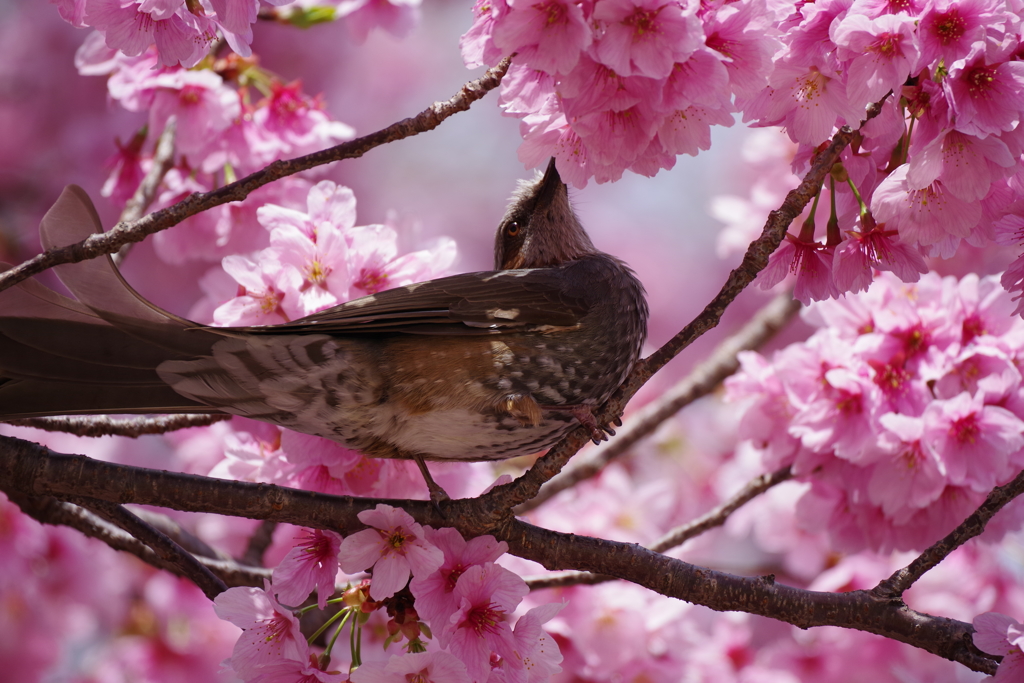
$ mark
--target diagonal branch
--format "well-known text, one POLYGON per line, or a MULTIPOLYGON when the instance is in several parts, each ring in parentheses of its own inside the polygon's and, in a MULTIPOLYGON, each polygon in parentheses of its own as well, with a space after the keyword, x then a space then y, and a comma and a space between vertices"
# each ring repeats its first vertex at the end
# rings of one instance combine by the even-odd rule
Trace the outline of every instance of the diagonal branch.
MULTIPOLYGON (((49 496, 29 496, 8 492, 9 499, 20 507, 22 512, 43 524, 71 527, 85 536, 102 541, 112 549, 129 553, 150 565, 185 578, 189 577, 164 561, 148 546, 127 532, 81 507, 49 496)), ((228 586, 262 586, 265 579, 271 578, 271 570, 239 564, 233 561, 198 555, 196 560, 213 571, 228 586)))
MULTIPOLYGON (((653 552, 662 553, 725 523, 730 515, 751 500, 773 487, 792 478, 792 472, 788 466, 775 472, 759 476, 749 482, 739 491, 726 501, 699 517, 670 531, 660 539, 646 547, 653 552)), ((525 579, 532 590, 561 587, 580 584, 592 585, 616 579, 614 577, 583 572, 564 572, 555 574, 525 579)))
POLYGON ((897 600, 923 575, 938 564, 957 548, 983 532, 987 524, 995 514, 1015 498, 1024 492, 1024 470, 1010 482, 993 490, 979 508, 945 537, 932 545, 906 567, 899 570, 875 587, 872 592, 880 597, 897 600))
POLYGON ((186 218, 229 202, 241 201, 258 188, 285 177, 343 159, 357 158, 376 147, 434 129, 450 116, 465 110, 499 84, 510 64, 510 57, 505 59, 481 77, 464 85, 456 95, 444 102, 436 102, 417 115, 395 123, 379 131, 332 147, 290 160, 279 160, 244 178, 207 193, 195 193, 176 204, 129 223, 120 222, 108 232, 94 235, 79 243, 48 251, 0 274, 0 291, 57 265, 77 262, 116 252, 127 244, 141 241, 150 235, 178 224, 186 218))
POLYGON ((97 516, 122 529, 152 549, 162 565, 187 578, 197 585, 211 601, 227 588, 226 584, 192 555, 157 528, 135 515, 121 505, 102 500, 74 497, 75 504, 88 510, 97 516))
MULTIPOLYGON (((827 175, 856 134, 848 127, 843 127, 833 137, 831 143, 815 157, 809 170, 797 188, 789 192, 781 207, 771 212, 761 235, 749 245, 739 266, 731 272, 720 291, 697 317, 647 359, 640 361, 620 388, 595 415, 599 424, 607 424, 619 418, 628 402, 636 392, 657 371, 702 335, 718 325, 727 308, 767 264, 769 257, 781 243, 789 226, 801 213, 817 193, 827 175)), ((482 511, 487 520, 480 520, 484 525, 498 523, 513 509, 536 496, 543 484, 558 474, 568 461, 589 439, 589 431, 581 426, 572 431, 538 460, 529 471, 511 483, 496 487, 480 498, 482 511)), ((864 123, 877 116, 881 109, 880 103, 869 107, 864 123)))
MULTIPOLYGON (((152 164, 150 168, 132 196, 126 203, 121 213, 119 223, 133 222, 142 218, 146 210, 152 203, 156 196, 158 189, 166 174, 173 165, 174 156, 177 121, 175 116, 171 116, 168 120, 156 143, 152 164)), ((125 244, 114 255, 115 264, 120 265, 130 250, 132 244, 125 244)))

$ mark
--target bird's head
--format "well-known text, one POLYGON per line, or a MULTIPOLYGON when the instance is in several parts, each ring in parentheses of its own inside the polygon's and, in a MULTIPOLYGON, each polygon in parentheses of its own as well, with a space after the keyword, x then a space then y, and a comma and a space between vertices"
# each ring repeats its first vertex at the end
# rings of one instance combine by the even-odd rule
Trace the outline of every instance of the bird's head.
POLYGON ((562 182, 552 157, 544 173, 531 181, 520 181, 497 232, 495 242, 495 270, 549 267, 562 264, 597 252, 570 205, 567 186, 562 182))

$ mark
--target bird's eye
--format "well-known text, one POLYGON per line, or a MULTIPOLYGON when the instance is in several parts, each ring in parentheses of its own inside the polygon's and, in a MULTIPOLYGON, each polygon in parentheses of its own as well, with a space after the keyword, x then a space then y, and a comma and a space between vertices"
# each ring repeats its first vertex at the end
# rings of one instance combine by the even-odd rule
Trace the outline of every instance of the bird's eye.
POLYGON ((518 235, 520 231, 520 225, 516 222, 511 222, 506 228, 506 234, 511 237, 514 237, 518 235))

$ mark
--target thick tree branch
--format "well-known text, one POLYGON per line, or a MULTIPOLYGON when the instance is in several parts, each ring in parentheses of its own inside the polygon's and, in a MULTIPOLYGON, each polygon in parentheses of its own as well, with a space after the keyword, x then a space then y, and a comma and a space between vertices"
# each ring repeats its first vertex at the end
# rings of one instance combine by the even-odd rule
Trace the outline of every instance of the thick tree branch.
POLYGON ((178 224, 186 218, 230 202, 243 200, 253 191, 279 179, 326 164, 341 160, 359 157, 375 147, 434 129, 450 116, 465 110, 499 84, 510 64, 510 58, 506 58, 480 78, 464 85, 456 95, 444 102, 436 102, 417 115, 395 123, 379 131, 333 147, 290 160, 279 160, 244 178, 207 193, 195 193, 176 204, 129 223, 120 222, 108 232, 94 235, 79 243, 48 251, 0 274, 0 291, 57 265, 77 262, 116 252, 124 245, 141 241, 150 235, 178 224))
POLYGON ((500 537, 508 543, 512 553, 535 561, 552 570, 569 568, 613 576, 644 586, 661 594, 708 607, 717 611, 738 611, 770 617, 803 628, 830 625, 869 632, 912 645, 982 672, 994 674, 997 664, 993 659, 981 655, 971 646, 973 627, 967 623, 917 612, 899 601, 882 599, 868 591, 825 593, 800 589, 776 583, 773 576, 750 578, 736 576, 699 567, 659 554, 636 545, 550 531, 517 520, 507 525, 500 537))
MULTIPOLYGON (((865 590, 838 594, 813 592, 776 584, 772 577, 745 578, 694 566, 635 545, 554 532, 508 518, 499 526, 486 531, 507 542, 515 555, 539 562, 549 570, 572 569, 622 578, 665 595, 720 610, 738 610, 778 619, 802 628, 830 625, 866 631, 904 642, 987 673, 995 672, 996 661, 981 656, 970 645, 971 624, 911 611, 901 600, 885 599, 865 590)), ((340 497, 261 484, 226 481, 93 461, 85 457, 57 454, 39 445, 7 437, 0 437, 0 485, 14 500, 23 495, 88 496, 114 503, 132 502, 198 512, 208 512, 291 523, 349 533, 362 527, 355 514, 384 501, 340 497)), ((426 501, 399 502, 419 523, 454 527, 467 536, 480 534, 479 500, 457 500, 448 502, 444 516, 426 501)))
POLYGON ((656 430, 662 423, 687 405, 710 393, 739 367, 738 352, 758 348, 772 338, 800 309, 800 303, 792 299, 789 291, 778 295, 735 334, 724 341, 716 348, 708 359, 701 363, 688 375, 650 403, 635 412, 626 422, 613 439, 591 450, 587 461, 577 462, 544 485, 537 496, 516 508, 516 514, 522 515, 538 507, 559 493, 597 474, 636 443, 656 430))

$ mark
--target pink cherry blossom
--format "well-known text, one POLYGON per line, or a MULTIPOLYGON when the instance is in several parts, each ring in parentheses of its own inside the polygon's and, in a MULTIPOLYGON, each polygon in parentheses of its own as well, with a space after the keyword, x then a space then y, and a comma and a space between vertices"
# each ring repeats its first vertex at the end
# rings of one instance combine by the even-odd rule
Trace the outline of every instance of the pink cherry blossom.
POLYGON ((950 77, 942 82, 955 116, 955 128, 961 132, 983 138, 987 136, 1014 129, 1021 122, 1021 112, 1024 108, 1024 62, 990 62, 982 49, 978 49, 967 58, 966 63, 951 70, 950 77))
POLYGON ((326 608, 326 601, 333 595, 338 568, 338 555, 342 539, 340 535, 334 532, 317 529, 310 529, 303 531, 295 546, 274 570, 272 581, 279 600, 286 604, 295 605, 301 604, 315 587, 318 595, 317 605, 322 610, 326 608))
POLYGON ((866 290, 872 281, 871 269, 891 271, 904 282, 916 282, 928 269, 924 259, 917 248, 907 245, 897 238, 895 230, 887 230, 876 228, 865 233, 853 232, 835 251, 833 259, 833 272, 837 288, 843 292, 857 292, 866 290))
POLYGON ((510 11, 495 27, 494 44, 506 54, 517 52, 525 65, 552 74, 568 73, 577 63, 581 52, 591 45, 592 35, 579 5, 569 0, 545 0, 531 4, 532 0, 513 0, 509 5, 510 11))
POLYGON ((354 683, 407 683, 412 680, 418 683, 469 683, 470 679, 462 662, 448 652, 438 651, 406 654, 399 656, 393 656, 386 662, 367 662, 353 671, 350 680, 354 683))
POLYGON ((457 530, 451 528, 431 529, 427 527, 425 531, 427 540, 442 551, 444 559, 436 571, 414 577, 410 584, 410 588, 416 600, 415 605, 417 611, 428 623, 447 626, 451 617, 460 607, 454 592, 458 580, 470 567, 493 562, 507 551, 507 543, 498 541, 489 535, 472 538, 467 542, 457 530))
POLYGON ((963 201, 948 191, 941 180, 936 180, 923 188, 912 188, 907 179, 909 167, 903 164, 881 182, 874 192, 871 202, 871 211, 875 219, 889 228, 898 230, 902 243, 937 249, 939 253, 950 255, 961 238, 968 238, 981 217, 981 210, 977 204, 963 201))
POLYGON ((302 92, 300 81, 286 85, 276 82, 271 84, 270 95, 256 104, 251 114, 251 127, 246 129, 246 141, 257 165, 261 166, 278 159, 298 156, 336 145, 355 136, 355 132, 350 126, 332 119, 324 110, 324 103, 318 98, 312 98, 302 92))
POLYGON ((370 589, 371 598, 379 600, 389 597, 404 587, 412 575, 418 577, 427 575, 437 570, 444 560, 442 551, 427 541, 422 527, 405 511, 381 503, 375 509, 359 512, 359 520, 371 527, 347 537, 342 543, 340 553, 340 564, 343 571, 353 573, 373 568, 373 577, 370 589))
POLYGON ((280 265, 273 260, 261 265, 245 256, 226 256, 223 262, 224 270, 236 280, 240 286, 239 295, 215 309, 213 317, 215 324, 226 326, 265 325, 286 322, 291 319, 284 313, 282 304, 286 294, 277 284, 276 276, 281 270, 280 265))
POLYGON ((907 176, 908 185, 915 188, 925 188, 937 179, 941 179, 944 185, 953 196, 968 202, 976 202, 988 195, 993 182, 1011 172, 1017 166, 1017 161, 1007 145, 996 136, 977 137, 949 128, 919 148, 913 146, 907 176))
POLYGON ((769 258, 768 264, 755 280, 761 289, 769 289, 783 280, 788 273, 796 273, 796 283, 794 289, 794 297, 805 303, 838 296, 839 292, 833 281, 832 268, 833 249, 816 242, 806 242, 788 235, 780 246, 769 258))
POLYGON ((932 450, 923 448, 921 442, 924 428, 923 419, 895 413, 888 413, 880 417, 879 423, 884 429, 879 438, 881 447, 890 452, 889 456, 878 459, 874 466, 868 486, 868 493, 872 503, 881 507, 883 514, 896 520, 901 521, 937 500, 946 487, 945 466, 932 450))
POLYGON ((210 19, 191 13, 184 8, 184 3, 174 12, 162 15, 158 11, 151 14, 142 10, 139 4, 117 0, 88 0, 85 12, 85 23, 95 27, 104 34, 107 46, 121 51, 128 56, 138 56, 155 42, 160 65, 167 66, 179 64, 187 68, 193 66, 204 56, 216 37, 216 26, 210 19))
POLYGON ((863 107, 880 99, 890 90, 898 90, 917 67, 918 51, 913 33, 915 26, 913 19, 907 16, 887 14, 871 20, 864 15, 852 13, 832 28, 832 39, 840 49, 839 54, 841 59, 850 59, 846 70, 847 96, 852 107, 863 107))
POLYGON ((523 672, 519 674, 518 667, 503 659, 488 679, 489 683, 508 683, 525 680, 525 683, 539 683, 550 680, 552 676, 562 671, 560 664, 563 658, 556 641, 541 628, 543 624, 554 618, 564 607, 564 603, 552 603, 531 609, 518 620, 513 629, 513 637, 516 644, 515 659, 521 661, 523 672))
POLYGON ((400 38, 406 36, 419 22, 421 0, 342 0, 337 7, 338 16, 346 19, 345 24, 357 43, 363 43, 373 29, 380 27, 392 35, 400 38))
POLYGON ((324 671, 320 666, 315 655, 311 655, 306 661, 280 660, 267 664, 253 673, 252 677, 246 679, 246 683, 344 683, 349 680, 348 676, 340 671, 324 671))
POLYGON ((695 14, 698 4, 687 0, 598 0, 594 6, 593 19, 604 27, 604 34, 595 42, 594 50, 597 60, 624 76, 636 74, 656 78, 664 78, 670 73, 673 63, 684 61, 700 43, 702 36, 695 14))
POLYGON ((816 146, 831 135, 838 117, 848 121, 857 121, 862 113, 856 108, 851 106, 843 81, 822 71, 818 67, 781 63, 776 66, 770 81, 770 86, 760 94, 746 107, 744 120, 759 119, 766 124, 784 126, 793 140, 810 145, 816 146))
POLYGON ((226 87, 221 77, 208 70, 175 70, 155 76, 147 85, 154 90, 150 113, 150 125, 154 131, 162 131, 172 115, 176 121, 175 145, 179 152, 186 155, 192 155, 205 147, 210 139, 226 129, 240 113, 238 93, 232 88, 226 87))
POLYGON ((526 664, 517 653, 517 646, 508 619, 512 612, 528 591, 525 582, 512 572, 492 563, 470 566, 456 583, 454 595, 459 607, 443 630, 435 634, 441 644, 446 647, 466 665, 470 678, 476 683, 486 681, 489 675, 493 655, 498 655, 511 671, 522 672, 526 664))
POLYGON ((979 615, 972 621, 976 630, 973 636, 974 645, 984 652, 1002 656, 996 675, 990 679, 995 683, 1008 683, 1024 678, 1024 626, 1010 617, 996 612, 989 612, 979 615))
POLYGON ((1004 408, 993 405, 985 405, 980 394, 973 396, 965 392, 951 399, 935 401, 923 413, 924 427, 921 443, 943 462, 950 484, 970 486, 978 491, 987 491, 1006 479, 1009 472, 1009 456, 1024 446, 1024 422, 1004 408))
POLYGON ((473 8, 474 20, 472 25, 462 37, 460 41, 461 54, 468 69, 496 63, 503 57, 503 53, 494 43, 494 32, 497 22, 509 12, 509 7, 504 0, 476 0, 473 8))
POLYGON ((928 4, 920 16, 919 32, 922 48, 922 65, 932 65, 941 59, 948 65, 966 56, 974 44, 984 38, 986 28, 996 24, 998 19, 1002 17, 1001 3, 996 0, 939 0, 928 4))
POLYGON ((247 679, 260 673, 260 668, 286 660, 297 662, 307 662, 309 648, 300 630, 298 618, 275 599, 269 580, 263 590, 252 587, 233 587, 217 596, 214 601, 214 609, 219 617, 242 628, 243 632, 236 644, 230 662, 232 669, 242 677, 247 679))
POLYGON ((705 45, 725 57, 724 64, 727 70, 732 88, 739 96, 749 97, 766 87, 772 57, 781 45, 770 29, 768 18, 761 10, 761 3, 756 0, 743 0, 720 5, 714 12, 702 18, 706 36, 705 45))

